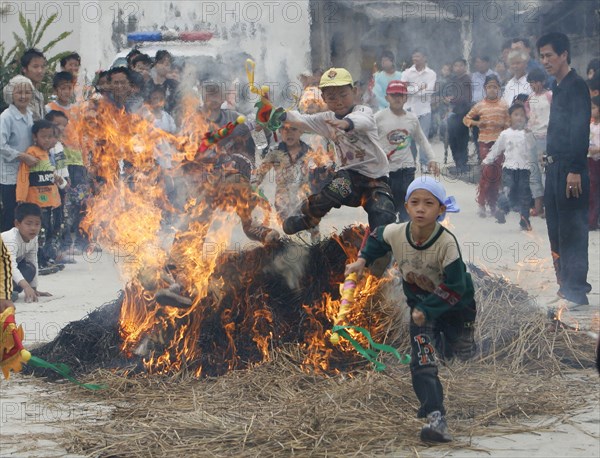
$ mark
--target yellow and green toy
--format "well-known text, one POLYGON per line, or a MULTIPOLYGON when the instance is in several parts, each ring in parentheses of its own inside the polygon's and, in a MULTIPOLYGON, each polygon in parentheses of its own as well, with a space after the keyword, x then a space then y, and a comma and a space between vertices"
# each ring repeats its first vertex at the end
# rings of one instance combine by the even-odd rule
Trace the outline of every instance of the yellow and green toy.
POLYGON ((256 121, 261 127, 274 133, 275 135, 275 140, 277 141, 276 131, 280 129, 283 123, 283 119, 287 110, 280 107, 275 109, 269 98, 269 87, 265 85, 258 87, 255 83, 255 62, 248 58, 245 65, 250 91, 260 97, 259 101, 254 105, 257 110, 256 121))
POLYGON ((67 379, 85 388, 92 390, 105 389, 104 385, 86 384, 81 383, 72 377, 70 368, 62 363, 53 364, 35 356, 32 356, 30 352, 23 347, 24 334, 22 326, 17 327, 14 314, 14 307, 8 307, 0 315, 0 350, 2 354, 0 362, 0 366, 5 379, 9 380, 11 371, 17 373, 21 371, 23 364, 27 364, 31 366, 36 367, 53 370, 67 379))
POLYGON ((373 364, 376 371, 382 371, 387 367, 384 363, 378 360, 380 353, 385 352, 389 353, 396 357, 403 364, 409 364, 411 359, 410 355, 406 354, 402 355, 393 347, 389 345, 374 342, 369 331, 362 327, 342 324, 351 310, 355 300, 355 296, 358 280, 358 275, 354 272, 348 275, 340 286, 341 299, 340 304, 340 308, 334 322, 330 338, 330 342, 334 345, 338 345, 341 337, 349 341, 358 353, 373 364), (369 348, 365 348, 347 332, 353 330, 363 335, 369 343, 369 348))

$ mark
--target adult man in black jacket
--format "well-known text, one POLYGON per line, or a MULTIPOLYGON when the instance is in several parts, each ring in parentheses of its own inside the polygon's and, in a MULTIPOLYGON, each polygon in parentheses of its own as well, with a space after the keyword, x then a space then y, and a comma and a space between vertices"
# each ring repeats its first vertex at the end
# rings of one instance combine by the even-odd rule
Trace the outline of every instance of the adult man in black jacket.
POLYGON ((570 45, 568 36, 555 32, 544 35, 538 40, 537 45, 541 60, 547 72, 557 79, 552 88, 553 96, 547 138, 546 185, 544 199, 548 232, 559 288, 558 295, 567 300, 570 308, 588 304, 587 294, 591 289, 591 285, 587 282, 588 264, 588 210, 590 189, 587 156, 589 141, 591 105, 589 91, 585 82, 570 66, 570 45))

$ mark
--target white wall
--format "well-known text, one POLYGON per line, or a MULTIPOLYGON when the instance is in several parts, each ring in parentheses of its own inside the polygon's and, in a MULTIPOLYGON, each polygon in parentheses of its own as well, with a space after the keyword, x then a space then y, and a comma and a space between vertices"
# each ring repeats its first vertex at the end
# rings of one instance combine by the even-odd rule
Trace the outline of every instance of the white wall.
MULTIPOLYGON (((60 15, 46 32, 47 40, 52 39, 64 30, 73 31, 72 35, 52 50, 58 52, 69 50, 77 51, 82 57, 82 67, 90 76, 97 70, 107 68, 113 60, 116 50, 112 42, 113 24, 120 8, 125 18, 134 13, 138 19, 139 29, 151 29, 157 26, 177 27, 190 30, 202 23, 209 23, 214 27, 231 29, 236 23, 249 28, 253 24, 259 29, 254 38, 238 41, 230 39, 231 46, 250 53, 257 58, 257 76, 282 82, 284 75, 295 81, 297 75, 310 66, 310 21, 307 0, 253 1, 191 1, 183 0, 161 1, 60 1, 41 0, 37 1, 0 1, 4 13, 0 18, 0 40, 10 47, 14 44, 12 33, 22 34, 18 19, 18 11, 22 12, 33 23, 40 17, 47 18, 56 12, 60 15)), ((245 74, 240 67, 240 79, 245 82, 245 74)))

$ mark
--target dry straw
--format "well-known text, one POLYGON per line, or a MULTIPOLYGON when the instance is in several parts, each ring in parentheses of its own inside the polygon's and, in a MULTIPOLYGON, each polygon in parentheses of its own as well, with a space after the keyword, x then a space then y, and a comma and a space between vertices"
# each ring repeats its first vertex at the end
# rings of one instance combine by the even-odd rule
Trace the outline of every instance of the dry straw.
MULTIPOLYGON (((415 418, 418 405, 411 384, 408 368, 391 360, 385 373, 375 373, 365 363, 352 372, 333 376, 307 372, 301 368, 307 353, 298 345, 291 344, 272 350, 271 361, 243 371, 233 371, 219 378, 195 379, 184 371, 170 377, 133 376, 115 371, 100 370, 90 374, 88 381, 107 384, 110 388, 106 391, 93 393, 65 385, 63 397, 71 402, 97 402, 112 409, 101 418, 68 426, 63 442, 69 451, 98 457, 281 456, 331 456, 418 455, 424 446, 417 437, 422 421, 415 418)), ((597 375, 593 372, 594 342, 587 334, 567 329, 550 320, 526 293, 501 278, 489 276, 473 268, 478 302, 477 339, 481 353, 468 363, 452 362, 441 368, 440 375, 445 391, 449 423, 456 440, 435 450, 441 455, 447 450, 472 448, 471 437, 541 430, 553 426, 547 420, 561 421, 592 400, 598 400, 597 375)), ((385 314, 387 322, 377 339, 392 343, 404 351, 408 348, 405 308, 380 298, 369 304, 369 313, 385 314)), ((401 297, 398 286, 388 281, 379 297, 401 297)))

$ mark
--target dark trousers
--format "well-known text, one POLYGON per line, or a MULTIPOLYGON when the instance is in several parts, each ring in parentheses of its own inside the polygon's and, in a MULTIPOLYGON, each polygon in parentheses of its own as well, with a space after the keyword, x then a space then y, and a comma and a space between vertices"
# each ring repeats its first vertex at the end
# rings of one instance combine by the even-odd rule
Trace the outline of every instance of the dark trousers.
POLYGON ((598 229, 600 213, 600 160, 594 160, 588 157, 588 162, 590 181, 589 217, 588 221, 589 229, 594 230, 598 229))
MULTIPOLYGON (((24 259, 17 263, 17 267, 21 274, 28 283, 31 283, 35 277, 37 272, 35 265, 24 259)), ((13 290, 19 293, 23 291, 23 288, 13 281, 13 290)))
POLYGON ((476 316, 476 308, 474 302, 472 306, 459 310, 448 312, 432 322, 427 322, 422 326, 418 326, 410 319, 411 360, 410 367, 413 387, 420 404, 417 416, 422 419, 432 412, 439 411, 444 415, 445 411, 443 403, 443 389, 438 376, 438 360, 448 360, 455 357, 464 360, 471 358, 475 353, 474 330, 474 324, 476 316))
POLYGON ((386 177, 370 178, 352 170, 342 170, 336 172, 331 182, 319 193, 309 196, 302 204, 302 213, 312 219, 308 224, 312 227, 333 208, 338 208, 342 206, 357 207, 362 206, 368 215, 370 229, 395 222, 396 216, 391 190, 386 177))
POLYGON ((6 185, 0 184, 0 198, 2 209, 1 209, 0 232, 4 232, 11 229, 14 225, 16 202, 16 185, 6 185))
POLYGON ((449 144, 454 161, 458 171, 465 171, 467 166, 468 156, 469 128, 463 124, 463 120, 464 114, 458 113, 451 113, 448 119, 448 138, 449 144))
POLYGON ((54 261, 58 255, 60 250, 60 238, 63 221, 62 214, 62 207, 52 208, 41 208, 42 219, 41 217, 42 234, 38 251, 38 259, 40 267, 45 267, 50 263, 54 261))
POLYGON ((522 225, 529 224, 529 212, 531 200, 530 181, 530 171, 523 169, 510 169, 504 168, 502 172, 502 183, 503 189, 498 200, 498 206, 505 214, 509 212, 511 208, 511 203, 518 205, 522 225))
POLYGON ((561 161, 556 161, 546 166, 546 176, 544 198, 546 220, 551 251, 560 292, 566 299, 579 304, 588 304, 587 293, 591 292, 591 285, 587 282, 588 264, 588 221, 590 186, 588 171, 584 170, 581 174, 582 192, 579 198, 566 197, 566 178, 568 173, 566 164, 561 161))
POLYGON ((390 187, 392 191, 393 200, 396 212, 398 213, 400 222, 408 221, 409 217, 404 204, 407 190, 409 185, 415 178, 415 168, 402 168, 390 173, 390 187))

